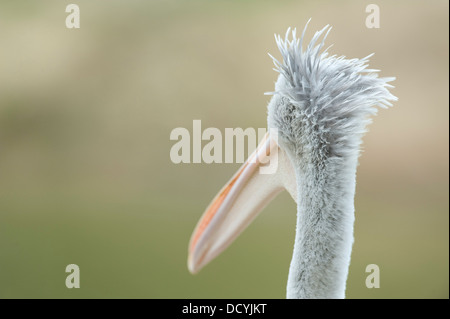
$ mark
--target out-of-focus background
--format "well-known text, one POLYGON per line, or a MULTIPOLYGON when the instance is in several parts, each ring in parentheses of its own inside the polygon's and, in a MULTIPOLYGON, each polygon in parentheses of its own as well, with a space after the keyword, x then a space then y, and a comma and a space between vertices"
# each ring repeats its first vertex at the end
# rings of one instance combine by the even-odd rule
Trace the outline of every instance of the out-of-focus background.
POLYGON ((333 27, 326 44, 333 44, 330 53, 361 58, 375 51, 369 66, 381 70, 381 76, 396 76, 394 94, 400 98, 391 109, 380 111, 364 140, 364 148, 357 174, 355 241, 347 288, 347 298, 449 298, 449 77, 449 30, 448 1, 376 1, 380 8, 380 29, 368 29, 365 25, 367 1, 129 1, 4 1, 0 2, 0 298, 284 298, 294 238, 296 206, 286 192, 275 199, 232 246, 195 277, 186 268, 188 241, 197 221, 212 198, 241 164, 172 164, 168 153, 175 142, 168 137, 176 126, 192 130, 192 120, 200 119, 204 128, 265 127, 268 97, 262 94, 271 90, 277 77, 267 51, 280 58, 272 34, 285 32, 289 25, 301 30, 311 16, 308 37, 328 23, 333 27), (81 267, 81 289, 66 289, 65 266, 74 263, 81 267), (65 7, 73 2, 81 9, 81 29, 67 29, 65 7), (367 264, 378 264, 381 272, 380 289, 368 289, 365 285, 367 264))

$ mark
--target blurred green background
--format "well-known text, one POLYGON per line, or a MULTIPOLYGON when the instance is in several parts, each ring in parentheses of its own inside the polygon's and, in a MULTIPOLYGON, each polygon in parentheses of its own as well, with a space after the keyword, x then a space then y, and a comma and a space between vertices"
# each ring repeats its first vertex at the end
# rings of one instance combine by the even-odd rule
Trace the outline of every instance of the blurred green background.
POLYGON ((188 241, 197 221, 212 198, 241 164, 173 164, 169 158, 171 130, 178 127, 192 128, 192 119, 201 119, 203 127, 265 127, 268 98, 262 92, 271 91, 276 77, 267 51, 280 58, 272 34, 285 32, 288 26, 300 28, 312 17, 307 38, 328 23, 333 27, 326 44, 334 44, 330 53, 361 58, 375 51, 369 66, 381 70, 381 76, 396 76, 394 94, 400 98, 392 109, 380 111, 366 136, 357 175, 355 241, 347 288, 347 298, 449 298, 449 142, 448 45, 449 21, 447 1, 377 1, 381 11, 381 29, 365 28, 367 1, 73 1, 39 1, 1 1, 0 6, 0 298, 284 298, 294 238, 296 206, 287 193, 278 196, 232 246, 195 277, 186 268, 188 241), (74 2, 81 7, 81 29, 66 29, 65 5, 74 2), (74 263, 81 267, 81 289, 66 289, 65 266, 74 263), (374 263, 381 269, 381 288, 367 290, 365 266, 374 263))

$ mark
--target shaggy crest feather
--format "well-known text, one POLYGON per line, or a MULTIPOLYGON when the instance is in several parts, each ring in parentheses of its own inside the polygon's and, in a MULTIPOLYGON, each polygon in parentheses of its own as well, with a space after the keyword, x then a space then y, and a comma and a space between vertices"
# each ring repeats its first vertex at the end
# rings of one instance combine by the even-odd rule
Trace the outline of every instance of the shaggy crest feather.
POLYGON ((377 74, 378 70, 368 69, 368 61, 373 54, 361 59, 347 59, 343 56, 329 55, 328 48, 321 52, 328 34, 332 28, 327 25, 321 30, 316 32, 304 51, 303 42, 309 19, 300 38, 296 37, 296 30, 288 29, 283 40, 278 34, 275 38, 284 62, 280 62, 271 55, 275 66, 274 70, 280 73, 280 77, 284 79, 274 92, 269 92, 265 94, 279 95, 295 108, 294 112, 289 109, 290 119, 281 124, 284 116, 277 116, 277 127, 283 127, 290 126, 288 135, 301 139, 300 134, 316 140, 313 143, 321 145, 318 150, 319 154, 314 154, 320 158, 333 156, 342 157, 359 152, 360 139, 366 130, 366 125, 371 122, 369 116, 377 113, 377 106, 384 108, 393 105, 388 101, 394 101, 398 99, 388 91, 387 87, 394 87, 387 83, 396 79, 392 77, 380 78, 377 74), (318 44, 319 38, 324 35, 322 41, 318 44), (294 132, 299 131, 298 127, 302 127, 301 132, 294 132), (296 118, 292 119, 294 113, 296 118))

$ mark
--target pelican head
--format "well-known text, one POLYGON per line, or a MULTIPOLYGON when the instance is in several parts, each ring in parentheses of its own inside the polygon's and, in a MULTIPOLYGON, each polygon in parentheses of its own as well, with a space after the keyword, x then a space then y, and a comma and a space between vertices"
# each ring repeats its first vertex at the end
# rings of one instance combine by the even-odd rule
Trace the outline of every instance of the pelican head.
POLYGON ((328 49, 322 50, 327 36, 331 28, 326 26, 315 34, 306 48, 302 47, 306 26, 301 37, 297 38, 295 30, 288 30, 284 39, 279 36, 274 36, 282 57, 282 63, 272 57, 279 76, 268 107, 268 124, 269 132, 255 151, 213 200, 200 220, 192 236, 189 247, 188 267, 194 274, 223 251, 251 222, 270 200, 283 190, 287 190, 297 204, 297 221, 293 255, 288 275, 287 298, 344 298, 353 239, 355 182, 357 165, 362 137, 377 108, 391 106, 390 101, 397 99, 387 89, 394 78, 379 78, 376 70, 366 68, 370 55, 362 59, 348 59, 328 54, 328 49), (276 156, 279 168, 272 174, 261 174, 259 168, 276 156))

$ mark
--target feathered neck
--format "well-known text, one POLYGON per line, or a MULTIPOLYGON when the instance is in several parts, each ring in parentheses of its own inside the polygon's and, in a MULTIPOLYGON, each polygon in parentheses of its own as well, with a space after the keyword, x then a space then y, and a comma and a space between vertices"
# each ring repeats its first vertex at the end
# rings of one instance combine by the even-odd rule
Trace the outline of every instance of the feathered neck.
POLYGON ((367 63, 370 55, 362 59, 347 59, 343 57, 329 56, 327 50, 322 51, 325 39, 331 29, 327 26, 315 34, 304 51, 302 47, 306 26, 299 40, 296 36, 296 31, 288 29, 284 40, 279 36, 275 37, 284 62, 274 59, 275 69, 280 73, 274 92, 268 93, 274 95, 269 105, 268 123, 269 127, 277 128, 281 141, 296 169, 298 207, 297 224, 293 258, 291 264, 288 281, 287 294, 288 298, 343 298, 345 294, 345 287, 353 241, 354 201, 356 170, 362 136, 365 132, 371 116, 377 112, 376 106, 383 107, 391 106, 389 102, 398 99, 388 91, 389 83, 395 78, 378 78, 377 70, 367 69, 367 63), (317 45, 318 39, 325 33, 323 40, 317 45), (293 40, 288 40, 291 33, 293 40))

